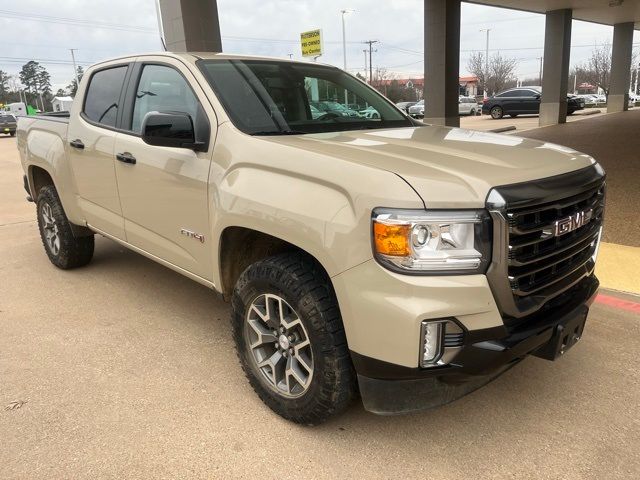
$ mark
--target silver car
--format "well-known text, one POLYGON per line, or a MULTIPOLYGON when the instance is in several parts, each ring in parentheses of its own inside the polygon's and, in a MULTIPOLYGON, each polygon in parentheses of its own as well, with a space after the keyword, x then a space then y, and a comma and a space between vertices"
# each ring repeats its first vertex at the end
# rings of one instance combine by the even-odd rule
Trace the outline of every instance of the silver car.
POLYGON ((423 118, 424 116, 424 111, 425 107, 424 100, 420 100, 414 105, 410 107, 409 108, 408 112, 411 117, 418 118, 423 118))

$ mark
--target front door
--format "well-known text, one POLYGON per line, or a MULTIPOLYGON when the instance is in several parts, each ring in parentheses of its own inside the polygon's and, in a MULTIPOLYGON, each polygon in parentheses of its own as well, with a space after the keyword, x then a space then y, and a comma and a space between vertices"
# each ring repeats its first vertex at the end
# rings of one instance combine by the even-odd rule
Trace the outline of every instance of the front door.
POLYGON ((163 64, 150 63, 142 64, 136 70, 132 83, 135 95, 127 95, 127 101, 132 100, 131 115, 127 128, 132 133, 119 133, 116 138, 115 151, 117 158, 127 158, 126 162, 116 161, 116 172, 128 243, 200 277, 211 280, 213 275, 212 256, 213 250, 209 217, 208 182, 213 141, 215 132, 211 131, 211 140, 208 152, 196 152, 190 149, 156 146, 145 144, 140 136, 145 115, 150 112, 180 112, 189 114, 194 122, 207 122, 215 129, 215 120, 208 122, 207 115, 214 120, 210 106, 188 70, 177 61, 173 64, 163 57, 163 64))
POLYGON ((69 124, 67 139, 69 143, 66 147, 72 168, 77 190, 79 205, 83 212, 87 223, 101 231, 121 239, 125 240, 124 223, 119 198, 114 166, 115 130, 123 96, 123 87, 129 65, 114 65, 95 71, 90 78, 85 94, 79 91, 79 98, 85 98, 85 102, 73 109, 73 119, 69 124))

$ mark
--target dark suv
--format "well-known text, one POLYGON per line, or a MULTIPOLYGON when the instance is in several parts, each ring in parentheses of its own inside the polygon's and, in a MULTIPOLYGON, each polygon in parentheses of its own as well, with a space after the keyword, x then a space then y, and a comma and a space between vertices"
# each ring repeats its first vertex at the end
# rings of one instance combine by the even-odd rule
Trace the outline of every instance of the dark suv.
MULTIPOLYGON (((482 114, 490 114, 493 119, 500 119, 505 115, 509 115, 515 117, 520 114, 539 114, 541 94, 541 89, 538 87, 521 87, 507 90, 496 95, 488 98, 483 101, 482 114)), ((576 111, 584 108, 585 104, 584 99, 573 96, 567 96, 567 113, 570 115, 576 111)))
POLYGON ((11 114, 3 112, 0 112, 0 133, 8 134, 14 136, 16 131, 17 125, 15 116, 11 114))

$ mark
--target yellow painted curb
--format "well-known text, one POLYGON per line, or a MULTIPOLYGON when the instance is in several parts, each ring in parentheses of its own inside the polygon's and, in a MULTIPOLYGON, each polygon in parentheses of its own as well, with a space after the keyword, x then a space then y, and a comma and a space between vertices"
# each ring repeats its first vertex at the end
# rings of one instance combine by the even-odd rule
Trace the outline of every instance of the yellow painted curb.
POLYGON ((640 295, 640 247, 633 247, 602 242, 600 246, 600 249, 596 267, 596 274, 601 283, 601 287, 640 295))

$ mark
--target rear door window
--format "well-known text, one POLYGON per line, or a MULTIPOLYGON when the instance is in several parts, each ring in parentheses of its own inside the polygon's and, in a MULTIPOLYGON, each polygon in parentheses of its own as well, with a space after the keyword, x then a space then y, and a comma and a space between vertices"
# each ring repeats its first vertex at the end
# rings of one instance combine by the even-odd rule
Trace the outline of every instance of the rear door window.
POLYGON ((92 75, 85 97, 83 112, 88 119, 99 124, 110 127, 115 127, 116 123, 122 89, 128 66, 119 66, 98 71, 92 75))

